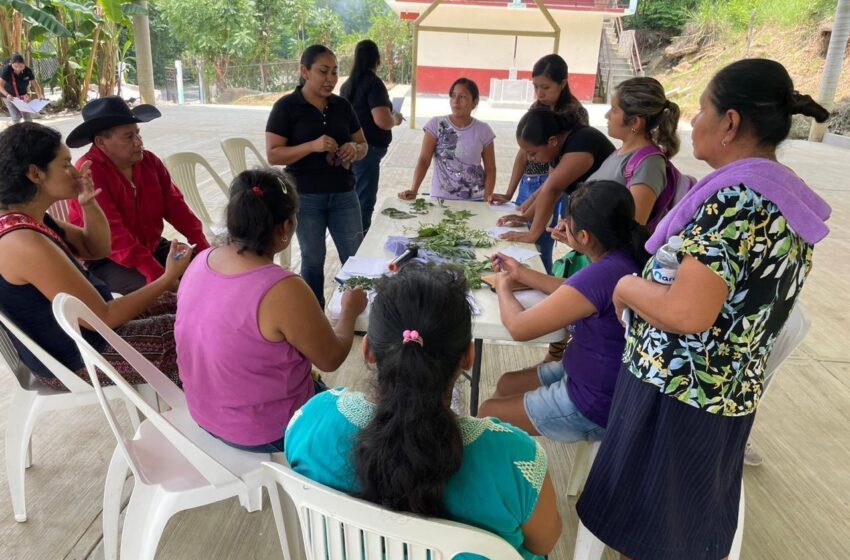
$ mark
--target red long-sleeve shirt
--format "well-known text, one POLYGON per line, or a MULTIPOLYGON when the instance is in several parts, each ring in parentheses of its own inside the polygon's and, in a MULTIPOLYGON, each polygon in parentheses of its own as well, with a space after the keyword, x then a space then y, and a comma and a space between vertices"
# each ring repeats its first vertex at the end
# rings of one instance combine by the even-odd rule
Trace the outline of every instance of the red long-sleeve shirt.
MULTIPOLYGON (((209 247, 200 221, 189 208, 162 161, 151 152, 145 150, 142 161, 133 165, 133 180, 131 184, 110 159, 95 145, 75 163, 79 169, 85 161, 92 161, 91 171, 94 186, 103 190, 96 198, 106 216, 111 230, 112 250, 108 258, 125 267, 139 271, 149 283, 159 277, 165 270, 154 257, 153 253, 161 239, 164 226, 162 221, 167 221, 186 237, 189 243, 194 243, 198 252, 209 247)), ((76 225, 83 226, 83 209, 76 200, 70 200, 69 205, 69 220, 76 225)))

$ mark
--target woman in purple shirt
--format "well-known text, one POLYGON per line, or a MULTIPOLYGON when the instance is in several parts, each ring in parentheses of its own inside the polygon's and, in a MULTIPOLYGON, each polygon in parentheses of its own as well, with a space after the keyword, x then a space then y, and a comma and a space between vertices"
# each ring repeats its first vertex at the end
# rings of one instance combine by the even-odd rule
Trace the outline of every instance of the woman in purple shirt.
POLYGON ((624 329, 617 319, 612 299, 614 288, 621 277, 639 272, 648 257, 643 248, 648 233, 635 220, 634 199, 621 184, 611 181, 598 181, 580 186, 570 198, 565 242, 590 258, 591 264, 566 280, 549 276, 524 267, 512 258, 498 253, 493 264, 499 272, 496 283, 502 321, 515 340, 530 340, 564 327, 572 334, 562 362, 550 362, 522 370, 504 374, 499 380, 495 395, 480 406, 479 417, 493 416, 526 430, 530 434, 565 442, 601 439, 605 429, 624 346, 624 329), (549 294, 546 300, 526 311, 510 290, 514 280, 549 294))
POLYGON ((366 294, 360 289, 347 291, 342 297, 342 312, 335 326, 330 325, 308 285, 296 274, 273 263, 274 256, 288 246, 295 235, 299 197, 278 171, 256 169, 242 172, 232 181, 226 213, 227 243, 201 252, 193 261, 180 282, 174 335, 177 348, 177 361, 190 414, 201 427, 233 447, 265 453, 283 450, 283 433, 293 414, 314 394, 317 387, 311 377, 312 367, 333 372, 347 358, 352 344, 355 318, 366 308, 366 294))

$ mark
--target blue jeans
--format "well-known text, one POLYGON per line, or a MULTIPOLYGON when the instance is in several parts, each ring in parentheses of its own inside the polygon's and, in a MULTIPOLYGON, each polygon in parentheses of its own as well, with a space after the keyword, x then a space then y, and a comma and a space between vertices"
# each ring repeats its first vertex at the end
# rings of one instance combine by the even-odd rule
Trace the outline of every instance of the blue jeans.
POLYGON ((352 190, 344 193, 306 193, 299 196, 298 224, 296 232, 300 247, 302 260, 300 274, 314 293, 322 308, 325 304, 324 291, 324 269, 326 253, 325 233, 329 230, 339 255, 340 263, 343 263, 357 252, 363 237, 360 207, 356 192, 352 190))
POLYGON ((538 374, 542 387, 524 394, 524 405, 527 416, 539 433, 547 438, 562 442, 589 441, 600 441, 606 430, 585 417, 570 400, 567 390, 567 378, 562 362, 548 362, 538 366, 538 374))
POLYGON ((27 122, 31 122, 34 117, 34 113, 21 113, 18 109, 12 102, 5 98, 2 99, 6 107, 9 112, 11 118, 12 124, 20 123, 22 119, 27 122))
MULTIPOLYGON (((523 175, 519 185, 519 193, 516 200, 516 204, 520 205, 543 185, 548 177, 548 175, 523 175)), ((555 242, 550 233, 545 230, 536 241, 540 254, 542 260, 547 274, 551 274, 553 260, 552 255, 555 242)), ((553 213, 552 219, 549 225, 551 227, 557 225, 558 219, 561 213, 561 202, 559 201, 553 213)))
POLYGON ((380 168, 380 163, 389 148, 369 145, 367 155, 361 160, 354 162, 352 169, 355 176, 356 183, 355 187, 360 204, 363 229, 363 236, 369 230, 376 201, 379 184, 380 168))

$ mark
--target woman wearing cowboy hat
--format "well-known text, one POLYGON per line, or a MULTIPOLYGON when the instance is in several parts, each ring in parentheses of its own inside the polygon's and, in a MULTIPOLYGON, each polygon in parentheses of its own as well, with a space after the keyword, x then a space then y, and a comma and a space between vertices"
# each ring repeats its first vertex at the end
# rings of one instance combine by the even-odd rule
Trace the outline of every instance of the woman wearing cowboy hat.
MULTIPOLYGON (((170 243, 162 237, 164 220, 170 222, 199 252, 209 247, 200 222, 187 205, 161 160, 144 148, 138 125, 162 116, 154 106, 143 104, 131 109, 121 97, 111 96, 90 101, 82 110, 83 122, 68 135, 68 147, 77 148, 92 143, 92 148, 76 162, 78 168, 90 161, 94 185, 102 191, 97 199, 109 222, 113 248, 107 258, 88 262, 86 267, 107 284, 112 292, 128 294, 152 282, 162 275, 170 243)), ((74 225, 84 224, 84 214, 79 204, 71 200, 69 218, 74 225)))

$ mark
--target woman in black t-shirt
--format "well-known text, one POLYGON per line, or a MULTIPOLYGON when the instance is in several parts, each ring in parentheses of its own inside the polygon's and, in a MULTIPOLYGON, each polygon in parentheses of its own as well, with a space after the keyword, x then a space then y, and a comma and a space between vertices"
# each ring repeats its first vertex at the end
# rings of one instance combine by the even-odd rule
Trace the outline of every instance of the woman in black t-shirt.
POLYGON ((326 252, 325 235, 329 230, 342 263, 355 254, 362 240, 363 230, 359 201, 354 188, 354 176, 351 170, 352 163, 365 158, 369 148, 350 102, 332 93, 338 79, 337 59, 331 50, 321 45, 311 45, 301 56, 301 82, 294 92, 283 97, 275 103, 268 120, 266 130, 267 157, 271 164, 284 165, 299 194, 298 225, 296 232, 302 256, 301 275, 324 308, 324 268, 326 252))
MULTIPOLYGON (((27 121, 32 121, 33 113, 23 113, 11 102, 15 97, 27 102, 32 98, 28 92, 30 83, 37 85, 32 69, 25 65, 22 55, 16 53, 11 56, 10 62, 0 73, 0 88, 4 97, 4 102, 9 112, 13 124, 20 122, 22 118, 27 121)), ((34 92, 36 98, 40 97, 34 92)))
POLYGON ((502 235, 502 239, 519 242, 534 243, 544 232, 557 202, 564 193, 569 193, 596 171, 615 148, 605 134, 592 127, 581 124, 582 115, 576 110, 554 113, 548 109, 540 108, 528 111, 519 122, 517 129, 517 144, 526 154, 528 161, 550 163, 550 173, 544 184, 521 206, 522 214, 510 214, 499 219, 499 225, 525 224, 531 222, 529 232, 509 232, 502 235))
POLYGON ((353 67, 349 78, 341 85, 340 94, 351 103, 360 122, 369 148, 367 155, 361 160, 354 163, 352 167, 355 177, 355 186, 360 203, 364 234, 368 231, 377 196, 379 182, 380 164, 392 139, 391 129, 401 123, 403 119, 401 113, 392 113, 392 106, 386 86, 376 73, 377 68, 380 64, 380 54, 377 44, 369 39, 358 42, 355 50, 353 67))

